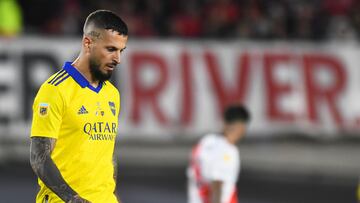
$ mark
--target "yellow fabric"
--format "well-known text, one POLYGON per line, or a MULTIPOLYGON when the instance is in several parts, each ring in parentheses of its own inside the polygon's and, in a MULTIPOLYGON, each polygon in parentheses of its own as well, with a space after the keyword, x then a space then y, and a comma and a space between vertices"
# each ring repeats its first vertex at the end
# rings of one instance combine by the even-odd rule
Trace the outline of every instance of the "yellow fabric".
POLYGON ((21 33, 22 21, 22 16, 20 8, 16 1, 12 0, 0 0, 0 34, 10 35, 14 35, 19 33, 20 31, 21 33))
MULTIPOLYGON (((112 160, 114 146, 118 124, 118 117, 120 109, 120 96, 118 91, 111 83, 107 81, 98 93, 87 87, 82 88, 75 80, 66 74, 57 80, 65 79, 57 85, 47 83, 57 76, 55 74, 51 76, 41 87, 37 94, 33 106, 33 119, 31 131, 31 137, 37 136, 55 138, 57 141, 51 156, 66 182, 82 197, 94 203, 114 203, 118 202, 114 194, 115 186, 115 182, 113 178, 114 168, 112 160)), ((49 203, 63 202, 60 198, 45 186, 43 182, 39 179, 40 190, 36 198, 36 203, 43 203, 46 195, 49 197, 49 203)))

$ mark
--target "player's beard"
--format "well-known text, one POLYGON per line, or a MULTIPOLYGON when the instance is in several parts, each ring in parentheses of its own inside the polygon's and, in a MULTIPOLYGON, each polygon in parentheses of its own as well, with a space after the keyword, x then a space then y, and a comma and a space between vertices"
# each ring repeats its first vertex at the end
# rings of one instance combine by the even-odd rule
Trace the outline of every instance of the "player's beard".
POLYGON ((89 63, 90 65, 90 72, 93 78, 102 82, 106 81, 110 79, 112 74, 111 72, 107 73, 104 73, 100 70, 101 66, 99 62, 95 59, 90 59, 89 63))

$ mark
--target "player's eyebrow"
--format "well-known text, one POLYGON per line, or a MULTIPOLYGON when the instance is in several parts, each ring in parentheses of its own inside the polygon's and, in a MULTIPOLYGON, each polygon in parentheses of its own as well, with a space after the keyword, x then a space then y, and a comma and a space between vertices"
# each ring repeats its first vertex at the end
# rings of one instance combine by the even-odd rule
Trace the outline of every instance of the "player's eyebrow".
POLYGON ((122 52, 128 47, 124 47, 124 48, 119 51, 122 52))

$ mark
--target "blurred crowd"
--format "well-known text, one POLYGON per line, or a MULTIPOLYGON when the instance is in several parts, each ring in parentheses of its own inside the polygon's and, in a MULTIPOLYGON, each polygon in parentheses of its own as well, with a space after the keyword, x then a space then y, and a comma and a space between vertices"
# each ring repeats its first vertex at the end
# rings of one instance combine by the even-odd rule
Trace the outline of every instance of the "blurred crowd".
MULTIPOLYGON (((140 38, 153 37, 165 38, 170 37, 193 38, 243 39, 269 40, 274 39, 297 40, 306 40, 357 39, 360 34, 360 0, 354 0, 185 0, 181 1, 175 0, 81 0, 31 0, 17 0, 22 13, 23 25, 22 33, 69 36, 80 35, 82 31, 82 25, 86 16, 96 9, 109 9, 120 15, 128 24, 131 36, 140 38)), ((0 1, 14 1, 12 0, 0 0, 0 1)))

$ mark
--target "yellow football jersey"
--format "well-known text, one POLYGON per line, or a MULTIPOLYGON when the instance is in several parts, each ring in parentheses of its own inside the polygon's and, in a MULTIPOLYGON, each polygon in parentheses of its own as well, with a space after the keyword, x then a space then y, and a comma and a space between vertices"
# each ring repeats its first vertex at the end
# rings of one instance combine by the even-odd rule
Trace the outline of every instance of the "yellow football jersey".
MULTIPOLYGON (((113 203, 118 202, 114 193, 116 183, 113 178, 114 168, 112 161, 115 141, 118 125, 118 117, 120 109, 120 96, 118 90, 108 81, 99 84, 98 88, 94 88, 77 69, 72 66, 70 62, 66 62, 62 70, 50 77, 40 88, 35 99, 33 106, 33 118, 31 132, 31 137, 39 136, 42 137, 48 137, 57 139, 54 149, 51 155, 52 158, 67 183, 82 197, 94 203, 113 203)), ((44 183, 39 179, 40 190, 36 198, 36 203, 43 203, 46 196, 49 203, 63 202, 60 198, 44 185, 44 183)))

